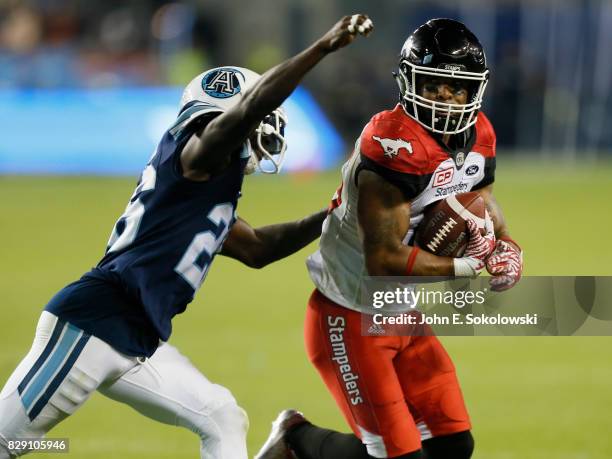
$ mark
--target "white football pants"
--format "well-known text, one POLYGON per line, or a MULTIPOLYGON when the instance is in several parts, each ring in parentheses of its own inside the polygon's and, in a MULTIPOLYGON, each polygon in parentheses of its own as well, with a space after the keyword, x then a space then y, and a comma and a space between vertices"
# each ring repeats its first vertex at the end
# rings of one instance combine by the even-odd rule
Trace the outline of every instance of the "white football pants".
POLYGON ((114 400, 125 403, 144 415, 163 423, 185 427, 198 434, 201 439, 201 458, 247 459, 246 438, 248 420, 245 412, 238 405, 229 390, 208 380, 175 348, 168 344, 162 344, 151 358, 145 359, 123 355, 104 342, 45 311, 40 318, 31 350, 10 377, 0 394, 0 459, 7 459, 23 453, 8 450, 9 440, 42 439, 50 429, 77 410, 95 390, 114 400))

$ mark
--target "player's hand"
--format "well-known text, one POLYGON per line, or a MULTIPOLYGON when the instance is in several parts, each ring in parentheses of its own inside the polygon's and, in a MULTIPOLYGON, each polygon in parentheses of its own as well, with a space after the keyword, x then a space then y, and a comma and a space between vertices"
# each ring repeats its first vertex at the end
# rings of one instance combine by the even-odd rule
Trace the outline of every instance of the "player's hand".
POLYGON ((373 24, 367 15, 359 14, 355 14, 351 16, 345 16, 339 21, 322 37, 317 42, 318 46, 326 52, 332 52, 348 45, 356 38, 357 34, 367 36, 373 31, 373 24))
POLYGON ((487 271, 493 276, 490 281, 492 291, 503 291, 511 288, 520 280, 523 267, 523 254, 521 249, 515 242, 508 238, 503 240, 498 240, 495 249, 489 257, 485 261, 487 271))
POLYGON ((487 211, 485 211, 485 236, 482 235, 476 223, 472 220, 467 221, 468 234, 469 238, 467 247, 464 256, 474 257, 484 261, 494 250, 496 246, 496 242, 493 225, 487 211))
POLYGON ((476 223, 472 220, 468 220, 467 224, 469 240, 466 250, 462 258, 454 258, 454 271, 456 277, 474 277, 480 274, 484 269, 486 264, 485 260, 494 250, 496 245, 493 224, 487 212, 485 218, 485 225, 486 235, 482 235, 476 223))

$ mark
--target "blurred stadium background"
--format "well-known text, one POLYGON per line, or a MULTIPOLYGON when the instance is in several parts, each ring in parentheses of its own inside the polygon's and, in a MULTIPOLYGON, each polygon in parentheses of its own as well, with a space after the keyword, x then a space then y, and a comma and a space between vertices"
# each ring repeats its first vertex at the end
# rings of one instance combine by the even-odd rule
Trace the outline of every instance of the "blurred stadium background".
MULTIPOLYGON (((289 173, 281 177, 252 177, 247 180, 240 214, 255 225, 295 218, 325 206, 339 180, 339 165, 370 115, 393 105, 398 95, 391 73, 406 35, 428 18, 445 16, 462 20, 478 35, 486 48, 492 73, 485 109, 498 131, 498 176, 496 191, 516 239, 524 245, 528 275, 610 275, 612 170, 612 3, 607 1, 515 0, 498 1, 302 0, 253 0, 247 4, 235 0, 165 1, 0 0, 0 293, 0 385, 29 348, 40 309, 56 291, 94 265, 102 253, 112 225, 123 209, 138 175, 164 129, 176 113, 182 86, 203 69, 225 64, 246 66, 261 72, 308 45, 342 15, 360 11, 370 14, 377 28, 371 38, 329 57, 311 73, 289 103, 289 173)), ((611 457, 612 355, 609 338, 480 338, 443 339, 456 363, 473 418, 478 458, 602 459, 611 457)), ((230 260, 218 259, 197 299, 184 316, 178 316, 172 341, 211 379, 230 388, 251 417, 250 449, 253 454, 267 435, 269 423, 280 409, 291 406, 303 409, 314 422, 346 430, 334 404, 303 354, 301 331, 304 306, 311 287, 302 261, 314 246, 262 271, 251 271, 230 260)), ((77 414, 50 434, 71 439, 71 458, 183 458, 197 456, 197 442, 193 434, 146 420, 125 407, 97 395, 77 414)))

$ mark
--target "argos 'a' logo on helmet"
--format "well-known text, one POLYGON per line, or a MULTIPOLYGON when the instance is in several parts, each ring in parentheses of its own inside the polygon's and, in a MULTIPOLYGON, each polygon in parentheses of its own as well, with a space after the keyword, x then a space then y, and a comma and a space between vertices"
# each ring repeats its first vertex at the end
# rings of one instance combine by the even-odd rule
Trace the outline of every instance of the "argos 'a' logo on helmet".
POLYGON ((240 92, 241 88, 239 74, 244 82, 245 77, 241 72, 236 69, 230 68, 220 68, 207 73, 202 79, 202 88, 207 95, 216 98, 226 98, 231 97, 240 92))

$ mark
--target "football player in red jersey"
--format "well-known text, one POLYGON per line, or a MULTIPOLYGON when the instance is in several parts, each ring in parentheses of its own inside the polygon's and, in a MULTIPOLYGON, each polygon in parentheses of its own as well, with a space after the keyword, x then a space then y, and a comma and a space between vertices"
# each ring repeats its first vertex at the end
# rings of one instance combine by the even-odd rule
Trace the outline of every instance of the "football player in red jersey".
POLYGON ((451 359, 435 336, 362 336, 360 315, 369 311, 371 305, 360 304, 365 276, 476 276, 486 268, 493 276, 490 283, 495 291, 510 288, 519 280, 522 268, 522 249, 511 239, 502 212, 493 195, 496 137, 490 122, 480 110, 489 75, 484 52, 476 36, 461 23, 450 19, 434 19, 419 27, 404 43, 396 77, 400 90, 400 102, 395 108, 375 115, 365 127, 350 159, 342 168, 343 184, 335 195, 323 228, 319 249, 307 262, 316 288, 309 301, 305 325, 307 354, 335 399, 355 435, 341 434, 314 426, 304 420, 298 412, 282 412, 260 457, 276 457, 266 453, 285 442, 298 458, 343 458, 468 459, 474 448, 470 421, 451 359), (483 196, 492 222, 485 236, 469 221, 470 242, 462 258, 438 257, 413 246, 414 233, 427 207, 449 195, 476 190, 483 196))

